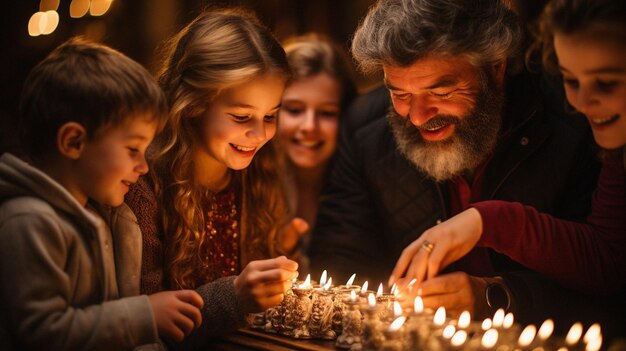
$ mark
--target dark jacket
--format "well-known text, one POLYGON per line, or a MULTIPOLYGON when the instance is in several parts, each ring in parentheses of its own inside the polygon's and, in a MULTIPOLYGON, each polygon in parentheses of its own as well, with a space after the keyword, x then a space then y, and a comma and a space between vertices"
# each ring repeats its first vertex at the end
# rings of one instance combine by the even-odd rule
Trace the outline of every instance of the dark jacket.
MULTIPOLYGON (((435 182, 417 169, 399 153, 391 130, 384 116, 389 105, 389 95, 381 88, 357 100, 348 117, 351 121, 341 133, 337 158, 328 186, 325 190, 311 242, 310 253, 313 273, 325 269, 340 281, 356 272, 361 282, 368 278, 373 286, 387 279, 402 250, 429 228, 450 216, 449 209, 448 185, 435 182)), ((503 130, 491 159, 485 169, 481 199, 495 199, 521 202, 560 218, 582 221, 589 212, 591 194, 595 186, 599 165, 594 155, 592 136, 584 120, 559 115, 553 102, 542 101, 538 79, 523 75, 508 78, 506 106, 503 115, 503 130)), ((551 315, 552 298, 557 302, 561 295, 561 290, 546 279, 518 265, 504 256, 491 252, 493 274, 503 276, 519 305, 524 306, 523 317, 551 315)))

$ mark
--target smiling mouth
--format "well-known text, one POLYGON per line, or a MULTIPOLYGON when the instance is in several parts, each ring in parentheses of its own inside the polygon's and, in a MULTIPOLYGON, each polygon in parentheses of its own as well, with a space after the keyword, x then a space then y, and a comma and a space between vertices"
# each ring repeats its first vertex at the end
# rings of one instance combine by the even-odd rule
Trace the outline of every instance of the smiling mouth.
POLYGON ((230 144, 231 146, 232 147, 239 151, 244 152, 250 152, 255 150, 257 148, 255 147, 246 147, 238 145, 232 144, 230 144))
POLYGON ((598 126, 602 126, 610 124, 614 122, 620 118, 620 117, 619 113, 614 115, 606 118, 601 119, 597 118, 589 118, 589 121, 593 124, 598 126))
POLYGON ((299 140, 293 139, 293 143, 294 143, 299 146, 309 149, 319 149, 324 143, 324 142, 320 140, 316 141, 311 141, 299 140))
POLYGON ((133 183, 129 181, 124 180, 121 182, 129 187, 133 184, 133 183))

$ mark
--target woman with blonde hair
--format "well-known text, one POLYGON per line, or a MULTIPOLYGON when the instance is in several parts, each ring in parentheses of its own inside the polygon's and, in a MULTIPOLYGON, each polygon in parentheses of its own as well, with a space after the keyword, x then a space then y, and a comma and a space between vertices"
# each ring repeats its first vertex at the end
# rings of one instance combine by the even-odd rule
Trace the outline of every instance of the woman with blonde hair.
POLYGON ((203 324, 195 334, 200 340, 241 326, 247 313, 262 311, 282 301, 291 280, 297 276, 297 263, 281 255, 293 249, 282 243, 290 236, 306 230, 306 224, 297 219, 290 222, 287 207, 281 191, 281 167, 272 138, 276 132, 277 116, 282 94, 290 73, 284 51, 268 30, 251 14, 239 9, 211 9, 203 12, 176 35, 165 49, 167 54, 159 76, 159 83, 166 93, 170 106, 170 120, 163 133, 156 139, 151 151, 151 173, 132 189, 126 200, 137 216, 144 238, 142 277, 142 291, 148 293, 168 288, 197 290, 204 299, 203 324))

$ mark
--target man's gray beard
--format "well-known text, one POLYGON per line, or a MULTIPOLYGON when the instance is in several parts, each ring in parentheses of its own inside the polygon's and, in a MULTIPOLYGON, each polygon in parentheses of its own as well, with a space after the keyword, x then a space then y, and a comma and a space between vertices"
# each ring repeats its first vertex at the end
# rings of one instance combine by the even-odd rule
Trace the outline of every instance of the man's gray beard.
POLYGON ((454 133, 445 140, 432 142, 424 140, 417 127, 412 124, 409 118, 399 116, 392 106, 389 111, 387 117, 400 152, 420 170, 439 182, 451 179, 467 170, 473 171, 493 150, 496 144, 502 121, 502 109, 504 102, 504 92, 487 79, 484 82, 481 90, 477 96, 475 107, 462 118, 451 115, 438 115, 425 123, 434 128, 444 121, 456 123, 454 133))

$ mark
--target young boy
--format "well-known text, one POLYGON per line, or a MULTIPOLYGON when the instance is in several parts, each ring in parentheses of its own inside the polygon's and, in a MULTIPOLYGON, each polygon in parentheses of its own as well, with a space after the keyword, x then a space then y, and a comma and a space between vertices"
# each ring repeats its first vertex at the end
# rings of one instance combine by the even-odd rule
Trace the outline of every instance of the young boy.
POLYGON ((131 349, 141 345, 159 348, 159 337, 178 341, 200 324, 202 300, 197 293, 187 290, 164 292, 148 296, 139 296, 142 240, 140 231, 132 230, 135 217, 123 203, 125 192, 148 170, 144 154, 155 133, 165 123, 167 111, 164 95, 146 70, 137 63, 113 49, 79 39, 73 39, 60 46, 32 70, 25 84, 20 109, 20 135, 29 164, 8 153, 0 156, 0 332, 13 348, 21 350, 112 350, 131 349))

